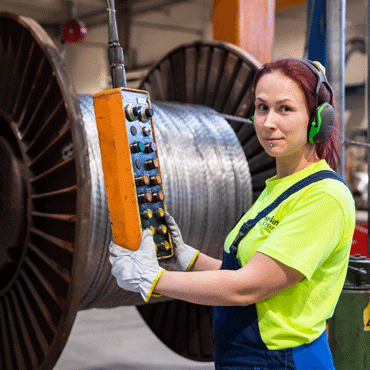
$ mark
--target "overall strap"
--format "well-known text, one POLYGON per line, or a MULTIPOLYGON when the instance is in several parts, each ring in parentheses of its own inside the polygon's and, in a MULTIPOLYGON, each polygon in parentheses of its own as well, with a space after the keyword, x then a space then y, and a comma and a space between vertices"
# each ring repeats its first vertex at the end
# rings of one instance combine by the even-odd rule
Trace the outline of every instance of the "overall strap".
POLYGON ((236 254, 237 248, 241 240, 246 236, 250 229, 254 226, 264 217, 268 214, 279 205, 292 194, 313 183, 324 179, 329 178, 337 180, 343 182, 349 189, 348 185, 343 178, 336 173, 332 171, 328 170, 322 170, 310 175, 294 184, 280 195, 276 200, 267 207, 260 212, 258 214, 254 219, 250 219, 243 224, 240 229, 238 234, 235 239, 230 248, 230 251, 234 254, 236 254))

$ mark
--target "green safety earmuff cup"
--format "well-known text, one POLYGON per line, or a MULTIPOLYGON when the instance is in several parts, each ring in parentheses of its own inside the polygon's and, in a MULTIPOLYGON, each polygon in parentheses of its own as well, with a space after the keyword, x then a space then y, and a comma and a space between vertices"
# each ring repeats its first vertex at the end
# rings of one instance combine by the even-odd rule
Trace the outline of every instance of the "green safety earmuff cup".
POLYGON ((331 133, 334 122, 334 109, 330 103, 324 103, 315 111, 314 118, 309 124, 308 141, 313 144, 318 144, 323 142, 328 139, 331 133), (326 123, 323 125, 322 123, 326 123))

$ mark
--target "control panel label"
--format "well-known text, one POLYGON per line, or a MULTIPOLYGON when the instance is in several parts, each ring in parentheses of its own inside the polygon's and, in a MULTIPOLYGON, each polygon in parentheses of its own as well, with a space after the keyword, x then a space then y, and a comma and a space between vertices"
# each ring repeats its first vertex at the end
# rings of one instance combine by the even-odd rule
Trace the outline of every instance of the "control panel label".
POLYGON ((146 104, 147 102, 148 101, 144 98, 137 98, 137 103, 140 104, 146 104))

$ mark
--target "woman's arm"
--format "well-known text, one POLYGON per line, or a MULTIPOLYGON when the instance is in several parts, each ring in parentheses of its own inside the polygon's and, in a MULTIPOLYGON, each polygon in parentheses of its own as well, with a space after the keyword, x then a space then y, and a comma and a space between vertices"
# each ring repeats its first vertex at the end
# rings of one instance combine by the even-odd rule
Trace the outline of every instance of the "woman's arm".
POLYGON ((221 268, 222 262, 221 260, 213 258, 202 253, 199 253, 193 265, 190 269, 189 271, 205 271, 218 270, 221 268))
POLYGON ((285 289, 302 280, 305 276, 298 271, 264 254, 257 252, 243 268, 236 270, 195 271, 185 273, 179 272, 165 271, 159 279, 154 289, 154 293, 161 294, 170 297, 198 304, 215 306, 219 305, 228 306, 243 306, 252 304, 262 300, 285 289))

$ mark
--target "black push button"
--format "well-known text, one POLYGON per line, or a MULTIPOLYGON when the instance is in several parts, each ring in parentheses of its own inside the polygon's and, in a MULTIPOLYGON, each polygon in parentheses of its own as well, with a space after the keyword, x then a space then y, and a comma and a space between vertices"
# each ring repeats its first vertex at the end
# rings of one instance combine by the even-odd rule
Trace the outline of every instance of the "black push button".
POLYGON ((144 185, 149 185, 150 181, 148 176, 146 175, 142 175, 135 177, 135 182, 137 187, 146 186, 144 185))
POLYGON ((135 166, 139 169, 141 169, 143 166, 142 162, 138 159, 136 160, 135 161, 135 166))
POLYGON ((145 161, 144 163, 147 169, 152 170, 150 169, 155 169, 159 167, 159 160, 156 158, 152 159, 150 159, 145 161))
POLYGON ((160 175, 154 175, 150 176, 150 183, 152 186, 159 185, 162 183, 162 180, 160 175))
POLYGON ((153 201, 156 202, 163 201, 164 199, 164 193, 161 191, 157 191, 159 192, 154 192, 153 195, 153 201))
POLYGON ((145 147, 144 152, 147 153, 151 153, 156 151, 157 149, 156 144, 153 142, 149 142, 151 143, 145 143, 145 147))
POLYGON ((145 109, 145 116, 148 118, 152 117, 154 114, 154 110, 150 108, 146 108, 148 109, 145 109))
POLYGON ((130 129, 131 134, 134 136, 137 134, 137 130, 135 126, 131 126, 130 129))
POLYGON ((153 198, 151 193, 148 192, 139 194, 137 195, 139 203, 144 203, 151 202, 153 198))

